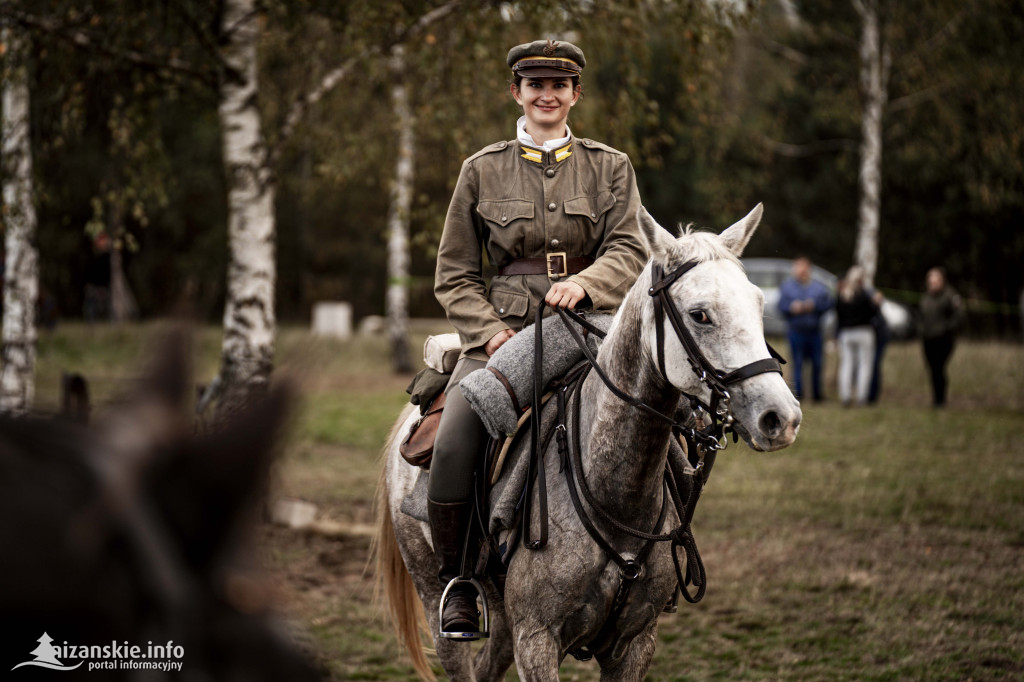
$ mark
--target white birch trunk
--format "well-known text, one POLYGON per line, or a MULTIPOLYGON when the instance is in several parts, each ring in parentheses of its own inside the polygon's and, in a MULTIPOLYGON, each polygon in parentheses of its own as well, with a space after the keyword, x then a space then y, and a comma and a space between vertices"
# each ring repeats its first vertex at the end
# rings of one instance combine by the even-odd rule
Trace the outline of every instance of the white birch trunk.
POLYGON ((23 414, 31 408, 34 395, 34 376, 37 338, 35 316, 38 293, 38 255, 36 245, 36 215, 34 201, 29 125, 30 96, 24 61, 24 44, 12 30, 4 29, 2 35, 11 65, 3 85, 2 104, 2 147, 5 166, 2 192, 4 205, 3 217, 5 236, 5 262, 3 302, 2 365, 0 372, 0 411, 13 414, 23 414))
POLYGON ((890 58, 888 46, 883 44, 879 15, 878 0, 853 0, 853 4, 862 20, 862 32, 860 50, 860 80, 863 102, 859 181, 860 193, 854 262, 864 268, 868 283, 873 283, 878 260, 882 173, 883 133, 883 117, 888 98, 888 84, 890 68, 890 58))
POLYGON ((136 317, 138 312, 137 305, 124 271, 123 249, 124 221, 124 208, 119 202, 114 202, 110 211, 110 224, 107 232, 112 236, 117 235, 121 237, 119 245, 117 239, 111 239, 110 264, 110 318, 113 323, 122 324, 136 317))
POLYGON ((138 306, 129 284, 124 269, 123 249, 114 246, 110 255, 110 303, 111 321, 118 324, 127 322, 138 317, 138 306))
POLYGON ((412 370, 408 340, 408 311, 409 245, 408 235, 414 177, 415 143, 414 119, 410 110, 404 72, 404 49, 399 45, 392 49, 391 68, 394 81, 391 92, 391 99, 399 131, 394 177, 390 193, 390 201, 387 222, 388 285, 386 295, 387 328, 392 352, 393 367, 396 372, 408 372, 412 370))
POLYGON ((219 112, 226 177, 228 186, 228 224, 229 258, 221 367, 217 390, 218 414, 223 415, 237 409, 268 385, 273 365, 275 325, 274 297, 275 287, 275 247, 274 180, 268 165, 267 147, 263 136, 260 112, 257 105, 257 46, 260 19, 255 0, 226 0, 222 24, 225 42, 223 50, 224 62, 235 72, 226 74, 221 83, 219 112))

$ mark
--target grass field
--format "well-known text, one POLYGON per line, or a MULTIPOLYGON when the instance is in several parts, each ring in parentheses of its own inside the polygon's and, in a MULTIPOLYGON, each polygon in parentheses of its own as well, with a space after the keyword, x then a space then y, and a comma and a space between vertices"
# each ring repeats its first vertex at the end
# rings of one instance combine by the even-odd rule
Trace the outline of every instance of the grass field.
MULTIPOLYGON (((930 408, 923 358, 917 343, 891 345, 885 361, 885 390, 879 407, 845 410, 834 400, 804 407, 804 423, 795 446, 777 453, 757 454, 740 444, 721 454, 693 525, 707 570, 709 586, 703 602, 662 617, 651 680, 1024 680, 1024 346, 999 343, 961 342, 951 364, 951 402, 944 411, 930 408)), ((353 530, 329 536, 264 526, 260 548, 280 593, 281 609, 306 632, 330 679, 412 679, 412 672, 380 612, 371 606, 372 576, 364 572, 369 540, 361 530, 371 522, 378 449, 405 396, 408 377, 389 374, 384 342, 366 338, 344 343, 312 339, 301 329, 284 329, 278 342, 279 367, 302 383, 304 399, 292 438, 275 475, 275 494, 314 501, 324 517, 353 530)), ((37 403, 41 409, 56 410, 60 372, 79 371, 89 377, 99 405, 136 373, 156 325, 115 328, 66 325, 40 339, 37 403)), ((209 380, 217 365, 219 331, 202 329, 196 338, 197 380, 209 380)), ((562 679, 597 680, 595 663, 565 663, 562 679)), ((829 354, 829 386, 834 386, 834 354, 829 354)), ((417 332, 414 348, 429 329, 417 332)))

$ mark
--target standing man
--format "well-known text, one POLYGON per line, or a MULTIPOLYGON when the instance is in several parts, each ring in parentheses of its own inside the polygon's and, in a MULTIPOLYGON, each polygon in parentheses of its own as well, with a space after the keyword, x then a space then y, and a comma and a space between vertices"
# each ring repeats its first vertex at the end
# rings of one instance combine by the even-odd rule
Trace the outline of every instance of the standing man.
POLYGON ((821 377, 822 371, 823 345, 820 325, 822 316, 834 305, 831 294, 824 284, 811 278, 811 261, 805 257, 799 257, 793 262, 792 277, 783 282, 780 288, 779 309, 787 321, 789 330, 788 335, 793 359, 794 387, 797 399, 802 400, 805 394, 803 388, 803 360, 808 356, 812 367, 812 397, 815 402, 820 402, 823 398, 821 377))

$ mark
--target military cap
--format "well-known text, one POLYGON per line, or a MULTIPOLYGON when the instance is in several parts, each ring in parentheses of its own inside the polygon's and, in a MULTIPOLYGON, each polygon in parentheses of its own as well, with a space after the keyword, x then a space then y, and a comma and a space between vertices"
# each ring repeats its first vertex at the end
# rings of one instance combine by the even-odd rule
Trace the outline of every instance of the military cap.
POLYGON ((509 52, 507 59, 508 65, 516 76, 531 77, 554 77, 579 76, 586 63, 583 51, 571 43, 563 41, 539 40, 513 47, 509 52))

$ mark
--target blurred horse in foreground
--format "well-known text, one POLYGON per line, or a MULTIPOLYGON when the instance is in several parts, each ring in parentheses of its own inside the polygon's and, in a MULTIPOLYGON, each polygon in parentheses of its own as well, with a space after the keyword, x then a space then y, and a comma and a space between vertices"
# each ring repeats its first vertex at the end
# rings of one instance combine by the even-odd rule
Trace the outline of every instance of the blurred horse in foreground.
MULTIPOLYGON (((0 668, 6 672, 17 664, 88 669, 94 658, 68 653, 69 647, 127 645, 106 655, 115 658, 133 645, 152 656, 149 645, 171 645, 158 653, 181 665, 176 680, 316 680, 320 676, 269 612, 269 599, 244 552, 288 409, 287 391, 276 389, 208 434, 196 435, 186 407, 191 388, 187 335, 177 332, 168 335, 145 378, 131 394, 103 411, 95 426, 44 418, 0 418, 0 627, 3 633, 0 668)), ((123 657, 110 668, 92 671, 88 679, 153 679, 154 672, 123 664, 123 657)))

